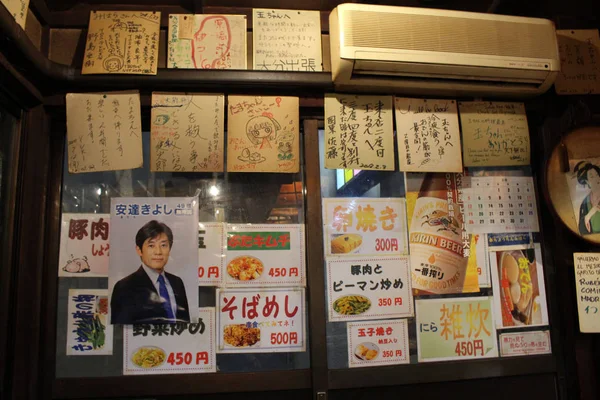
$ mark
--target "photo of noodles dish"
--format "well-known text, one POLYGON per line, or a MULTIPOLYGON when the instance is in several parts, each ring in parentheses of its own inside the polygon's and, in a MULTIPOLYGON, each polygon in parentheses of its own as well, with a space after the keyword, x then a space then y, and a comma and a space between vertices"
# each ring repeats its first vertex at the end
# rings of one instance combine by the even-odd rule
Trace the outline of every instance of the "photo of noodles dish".
POLYGON ((251 327, 250 328, 243 324, 236 324, 234 325, 228 325, 224 327, 224 341, 229 345, 235 347, 248 347, 254 345, 260 341, 260 329, 251 327))
POLYGON ((132 362, 136 365, 142 368, 154 368, 159 366, 163 364, 165 360, 166 356, 165 352, 161 348, 155 347, 141 347, 135 351, 132 356, 132 362))
POLYGON ((250 256, 241 256, 234 259, 228 263, 227 267, 227 271, 230 276, 235 279, 242 281, 247 281, 257 279, 261 276, 264 268, 262 261, 257 258, 250 256))
POLYGON ((371 306, 371 301, 367 297, 359 295, 349 295, 338 298, 333 304, 333 308, 338 314, 347 315, 354 315, 361 314, 367 311, 371 306))

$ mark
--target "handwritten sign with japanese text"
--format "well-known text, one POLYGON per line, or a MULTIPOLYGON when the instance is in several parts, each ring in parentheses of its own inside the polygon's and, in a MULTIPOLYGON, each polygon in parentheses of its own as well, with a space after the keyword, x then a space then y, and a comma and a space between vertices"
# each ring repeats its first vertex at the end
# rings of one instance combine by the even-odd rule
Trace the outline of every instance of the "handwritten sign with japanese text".
POLYGON ((480 102, 459 102, 459 107, 463 139, 463 151, 464 165, 468 167, 483 166, 481 167, 499 166, 530 165, 530 143, 529 132, 524 103, 488 102, 478 101, 480 102))
POLYGON ((427 362, 498 357, 498 352, 495 327, 491 302, 491 297, 466 297, 464 298, 447 298, 420 300, 416 300, 416 322, 418 357, 419 362, 427 362))
POLYGON ((500 353, 502 357, 513 356, 524 356, 540 354, 551 354, 551 347, 550 332, 546 330, 544 331, 534 331, 510 333, 504 333, 499 335, 500 353))
POLYGON ((161 93, 155 92, 152 96, 151 127, 151 171, 192 172, 222 172, 224 168, 224 94, 161 93))
POLYGON ((142 11, 136 12, 112 11, 91 11, 84 58, 82 69, 82 74, 132 74, 157 75, 160 26, 160 12, 146 12, 142 11))
POLYGON ((255 9, 253 11, 253 70, 283 71, 299 71, 318 72, 322 71, 322 61, 320 11, 308 11, 273 9, 255 9))
POLYGON ((392 105, 392 96, 373 96, 338 94, 326 94, 325 101, 325 167, 331 169, 394 170, 393 120, 392 105))
POLYGON ((227 172, 274 172, 295 173, 299 171, 299 97, 270 97, 229 95, 228 100, 228 109, 227 172))
POLYGON ((141 113, 139 92, 90 93, 69 93, 66 97, 67 130, 68 148, 68 167, 70 173, 106 171, 138 168, 143 166, 141 124, 141 113))
POLYGON ((61 236, 59 263, 59 277, 107 277, 109 260, 109 226, 110 214, 94 214, 62 213, 61 236))
POLYGON ((347 323, 348 349, 348 365, 350 368, 357 367, 366 367, 405 364, 410 363, 408 325, 406 318, 399 320, 386 320, 365 322, 347 323))
POLYGON ((200 222, 198 233, 198 247, 200 264, 198 268, 198 272, 199 286, 219 286, 223 277, 224 253, 225 239, 224 234, 225 224, 221 223, 212 223, 200 222))
POLYGON ((26 29, 25 28, 26 19, 29 6, 29 0, 0 0, 0 1, 14 18, 17 23, 22 29, 26 29))
POLYGON ((208 69, 246 69, 247 65, 246 57, 247 53, 246 46, 246 15, 220 15, 204 14, 200 15, 186 14, 170 14, 169 19, 168 47, 167 68, 208 69))
POLYGON ((459 126, 456 102, 452 100, 445 100, 402 98, 394 98, 400 171, 421 172, 462 172, 463 168, 462 163, 459 126))
POLYGON ((263 353, 286 352, 302 352, 306 350, 305 335, 305 288, 277 288, 265 289, 257 288, 255 289, 217 289, 217 338, 218 344, 217 353, 263 353))
POLYGON ((574 253, 574 261, 576 288, 580 331, 584 333, 589 333, 600 332, 600 253, 574 253))
POLYGON ((109 309, 108 294, 106 289, 69 289, 68 300, 68 315, 66 349, 67 356, 80 355, 111 355, 113 348, 113 326, 108 323, 109 319, 109 309))
POLYGON ((327 259, 327 274, 329 321, 364 320, 369 320, 385 318, 400 318, 414 316, 412 291, 409 273, 409 257, 394 257, 382 256, 375 258, 359 257, 351 259, 327 259))
POLYGON ((323 217, 325 228, 325 243, 327 256, 355 256, 404 255, 408 253, 405 199, 401 198, 324 198, 323 217))
POLYGON ((592 29, 588 30, 556 30, 559 49, 559 53, 561 64, 561 69, 557 76, 554 84, 557 94, 561 95, 578 94, 596 94, 600 93, 600 37, 597 29, 592 29))
POLYGON ((137 375, 216 372, 215 307, 199 308, 199 317, 198 322, 189 323, 161 324, 145 324, 125 325, 123 335, 123 375, 137 375))
POLYGON ((266 225, 244 224, 226 224, 224 247, 225 262, 227 266, 223 281, 226 286, 258 286, 262 287, 277 286, 306 286, 306 278, 305 236, 303 224, 272 224, 266 225))

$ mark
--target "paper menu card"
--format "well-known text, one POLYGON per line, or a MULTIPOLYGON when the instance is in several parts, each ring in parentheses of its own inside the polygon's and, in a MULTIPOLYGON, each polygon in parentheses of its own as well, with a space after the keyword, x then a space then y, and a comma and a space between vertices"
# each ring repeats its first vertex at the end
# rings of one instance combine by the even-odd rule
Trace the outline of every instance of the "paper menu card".
POLYGON ((169 19, 167 68, 205 69, 246 69, 247 65, 246 32, 246 15, 184 14, 170 14, 169 19))
POLYGON ((358 367, 369 367, 385 365, 406 364, 410 363, 410 358, 408 326, 407 319, 399 319, 395 320, 385 320, 349 323, 347 324, 348 364, 349 368, 358 367))
POLYGON ((139 92, 87 93, 69 93, 66 97, 67 132, 68 150, 68 167, 70 173, 90 172, 120 170, 138 168, 143 165, 141 125, 141 116, 139 92))
POLYGON ((108 277, 108 272, 110 245, 109 247, 110 214, 76 213, 62 213, 59 265, 58 277, 108 277))
POLYGON ((15 20, 21 27, 21 28, 25 29, 26 18, 27 16, 29 4, 29 0, 0 0, 0 1, 9 12, 13 16, 15 20))
POLYGON ((561 69, 556 78, 555 83, 555 89, 558 95, 581 94, 596 94, 600 93, 600 37, 597 29, 592 29, 588 30, 557 30, 557 36, 561 65, 561 69))
POLYGON ((490 102, 478 101, 480 102, 459 102, 459 108, 463 139, 463 150, 464 166, 469 167, 481 166, 485 167, 496 166, 529 165, 530 161, 530 145, 529 132, 524 103, 490 102))
POLYGON ((299 171, 299 97, 251 96, 229 95, 228 100, 227 145, 227 172, 272 172, 295 173, 299 171))
POLYGON ((253 10, 253 70, 322 72, 322 61, 320 11, 309 11, 274 9, 254 9, 253 10))
POLYGON ((460 140, 460 132, 456 102, 452 100, 445 100, 402 98, 394 98, 400 170, 402 171, 417 172, 463 172, 460 140))
POLYGON ((331 169, 394 170, 393 121, 392 96, 372 96, 341 94, 325 94, 325 167, 331 169))
POLYGON ((200 172, 222 172, 224 167, 224 94, 160 93, 155 91, 152 95, 151 128, 151 171, 200 172))
POLYGON ((144 11, 129 12, 123 11, 91 11, 84 58, 82 70, 82 74, 131 74, 156 75, 157 71, 160 28, 160 12, 144 11))
POLYGON ((600 332, 600 253, 574 253, 574 262, 577 300, 580 331, 584 333, 589 333, 600 332))

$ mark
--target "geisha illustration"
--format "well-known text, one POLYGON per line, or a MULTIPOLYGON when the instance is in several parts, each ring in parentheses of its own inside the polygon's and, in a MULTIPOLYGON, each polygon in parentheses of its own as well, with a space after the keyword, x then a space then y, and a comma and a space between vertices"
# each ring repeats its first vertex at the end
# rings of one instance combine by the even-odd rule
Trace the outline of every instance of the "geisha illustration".
POLYGON ((280 124, 274 119, 272 114, 265 111, 262 115, 251 118, 246 125, 246 133, 248 138, 255 146, 259 146, 260 149, 267 148, 273 148, 272 144, 276 141, 278 132, 281 128, 280 124))
POLYGON ((578 215, 578 227, 581 234, 600 233, 600 166, 597 165, 587 160, 577 162, 574 168, 574 174, 578 184, 589 190, 587 194, 579 206, 578 215))

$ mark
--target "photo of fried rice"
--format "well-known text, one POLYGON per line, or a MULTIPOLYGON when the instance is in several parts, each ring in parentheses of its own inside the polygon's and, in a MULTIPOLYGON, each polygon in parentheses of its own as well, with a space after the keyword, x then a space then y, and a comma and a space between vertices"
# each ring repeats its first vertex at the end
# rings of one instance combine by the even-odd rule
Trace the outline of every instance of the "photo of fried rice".
POLYGON ((367 311, 371 306, 371 301, 367 297, 359 295, 346 295, 348 296, 343 296, 334 301, 333 305, 333 309, 339 314, 348 315, 354 315, 361 314, 367 311))
POLYGON ((242 281, 246 281, 258 279, 261 275, 263 271, 264 267, 262 261, 255 257, 249 256, 241 256, 237 257, 228 263, 227 268, 227 273, 233 278, 242 281))
POLYGON ((142 368, 154 368, 159 366, 163 364, 165 360, 166 356, 164 350, 158 347, 150 346, 141 347, 134 352, 131 359, 134 364, 142 368))
POLYGON ((247 347, 255 345, 260 341, 260 329, 258 328, 248 327, 243 324, 226 325, 223 332, 224 336, 224 341, 229 345, 235 347, 247 347))

